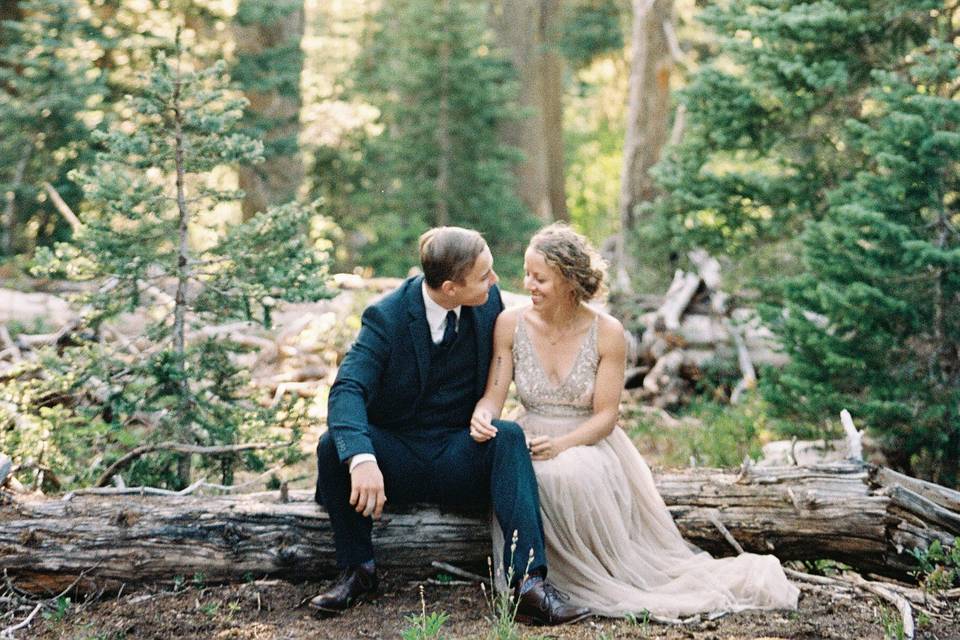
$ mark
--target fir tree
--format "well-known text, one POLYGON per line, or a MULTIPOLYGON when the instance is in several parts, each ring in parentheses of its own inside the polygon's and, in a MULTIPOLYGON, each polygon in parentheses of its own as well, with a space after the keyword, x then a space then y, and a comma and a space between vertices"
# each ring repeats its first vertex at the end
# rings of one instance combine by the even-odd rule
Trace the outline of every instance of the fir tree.
POLYGON ((69 227, 56 212, 43 191, 43 183, 48 182, 71 204, 79 203, 80 193, 66 177, 69 171, 92 159, 92 151, 88 143, 91 129, 97 126, 100 104, 106 92, 104 75, 97 66, 102 51, 103 37, 91 20, 92 15, 86 5, 75 0, 30 0, 19 3, 22 19, 0 24, 0 108, 0 193, 4 193, 0 254, 10 255, 30 250, 34 238, 25 237, 25 229, 29 221, 41 245, 65 238, 69 227))
MULTIPOLYGON (((872 69, 896 69, 914 47, 924 42, 935 19, 930 14, 942 3, 930 0, 840 0, 789 2, 781 0, 736 0, 711 5, 702 12, 701 20, 721 36, 719 55, 698 70, 680 97, 687 111, 683 142, 665 154, 655 173, 664 195, 653 208, 651 225, 642 230, 643 246, 655 250, 658 244, 676 249, 699 246, 721 255, 750 256, 768 244, 794 241, 808 219, 820 219, 828 209, 827 194, 848 178, 862 160, 843 144, 843 122, 858 115, 866 93, 875 85, 872 69)), ((781 252, 788 267, 795 249, 789 246, 781 252)))
POLYGON ((511 166, 519 160, 518 154, 498 141, 498 124, 517 115, 510 104, 514 93, 509 62, 494 55, 484 24, 485 3, 468 0, 397 0, 386 3, 376 18, 369 45, 357 65, 356 90, 380 111, 381 134, 362 142, 362 175, 358 189, 348 198, 349 206, 337 222, 361 236, 360 260, 386 273, 403 274, 416 260, 411 250, 418 235, 430 226, 450 224, 471 227, 484 233, 494 252, 500 269, 517 274, 523 247, 535 223, 514 193, 511 166))
MULTIPOLYGON (((74 174, 90 204, 80 215, 83 225, 71 243, 37 256, 39 271, 66 270, 71 276, 103 283, 84 299, 86 324, 95 330, 119 314, 158 305, 166 312, 146 329, 151 347, 137 354, 96 340, 67 351, 62 359, 50 359, 49 366, 69 377, 76 387, 100 389, 106 400, 95 409, 117 430, 116 442, 123 443, 126 422, 147 419, 149 440, 211 445, 236 443, 266 434, 276 415, 258 406, 245 386, 245 375, 232 357, 241 347, 202 328, 236 319, 269 326, 271 310, 278 300, 312 300, 324 295, 325 258, 310 241, 311 211, 292 204, 270 210, 231 228, 208 247, 191 236, 202 226, 200 220, 218 205, 238 199, 242 193, 218 188, 209 181, 210 171, 219 166, 259 160, 262 144, 236 132, 245 104, 227 88, 223 61, 200 71, 189 70, 179 52, 172 60, 161 53, 141 94, 130 102, 131 116, 97 138, 104 149, 90 170, 74 174)), ((180 458, 176 478, 171 473, 172 457, 141 465, 146 476, 184 486, 190 479, 189 455, 180 458)), ((226 481, 230 479, 233 462, 221 467, 226 481)))
POLYGON ((863 161, 852 176, 828 194, 824 219, 809 224, 803 235, 803 274, 784 283, 785 305, 767 311, 767 317, 781 336, 791 360, 784 370, 764 379, 764 394, 781 412, 819 420, 847 408, 885 442, 892 463, 912 473, 954 486, 960 479, 960 241, 960 101, 957 94, 960 71, 960 50, 952 41, 949 11, 944 13, 926 46, 912 54, 902 71, 875 71, 870 77, 875 86, 863 104, 863 117, 847 122, 846 143, 863 161))

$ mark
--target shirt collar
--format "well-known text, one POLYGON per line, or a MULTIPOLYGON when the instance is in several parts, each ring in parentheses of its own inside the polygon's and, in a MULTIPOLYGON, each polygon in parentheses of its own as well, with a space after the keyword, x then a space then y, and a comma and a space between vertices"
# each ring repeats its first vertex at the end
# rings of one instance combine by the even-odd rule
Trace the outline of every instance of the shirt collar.
MULTIPOLYGON (((429 295, 427 291, 427 286, 424 280, 422 283, 422 295, 424 302, 427 321, 430 328, 434 331, 443 329, 447 314, 449 310, 436 303, 429 295)), ((460 314, 462 309, 462 305, 453 309, 459 321, 460 314)))

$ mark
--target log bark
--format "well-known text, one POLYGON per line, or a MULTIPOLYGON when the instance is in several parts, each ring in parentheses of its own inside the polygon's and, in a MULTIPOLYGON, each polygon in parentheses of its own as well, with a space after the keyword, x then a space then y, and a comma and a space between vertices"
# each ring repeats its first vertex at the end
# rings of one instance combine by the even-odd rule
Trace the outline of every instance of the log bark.
MULTIPOLYGON (((78 496, 68 501, 19 498, 0 509, 0 565, 20 588, 37 591, 61 589, 83 572, 85 588, 118 588, 122 584, 161 582, 202 572, 208 582, 242 580, 245 574, 274 576, 294 580, 315 579, 335 573, 332 535, 327 514, 312 501, 312 491, 290 491, 288 503, 282 503, 278 492, 216 497, 126 497, 78 496)), ((937 540, 951 546, 960 532, 960 493, 876 467, 845 463, 810 467, 748 468, 738 471, 698 469, 660 473, 656 484, 685 538, 717 556, 734 552, 723 528, 748 552, 773 553, 783 560, 829 558, 849 564, 857 570, 903 578, 915 567, 909 551, 937 540)), ((448 513, 429 506, 391 507, 373 527, 379 566, 392 570, 414 572, 428 570, 431 560, 443 560, 485 575, 490 543, 487 514, 448 513)))

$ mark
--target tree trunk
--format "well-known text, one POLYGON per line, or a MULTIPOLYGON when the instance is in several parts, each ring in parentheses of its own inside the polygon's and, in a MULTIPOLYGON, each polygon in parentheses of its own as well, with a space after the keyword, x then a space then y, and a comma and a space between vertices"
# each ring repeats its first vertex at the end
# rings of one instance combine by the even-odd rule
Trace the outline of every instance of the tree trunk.
POLYGON ((669 135, 670 77, 674 63, 664 24, 673 22, 673 0, 633 0, 632 57, 628 93, 628 107, 621 179, 621 189, 619 206, 620 228, 616 251, 616 285, 626 289, 630 267, 625 248, 626 240, 636 227, 634 209, 641 203, 653 200, 656 190, 648 170, 659 161, 661 151, 669 135))
MULTIPOLYGON (((262 136, 265 146, 265 162, 255 166, 242 166, 238 168, 239 187, 246 194, 242 204, 243 219, 247 219, 271 206, 295 200, 304 177, 304 169, 298 143, 301 102, 299 89, 303 55, 299 53, 305 29, 304 3, 283 0, 284 9, 278 13, 269 13, 278 10, 273 0, 242 0, 237 13, 242 16, 246 5, 264 5, 268 17, 242 25, 235 21, 234 34, 238 57, 246 60, 245 71, 240 83, 248 100, 247 119, 253 134, 262 136)), ((255 16, 257 8, 249 13, 255 16)))
MULTIPOLYGON (((296 490, 284 504, 275 492, 226 497, 127 497, 77 496, 70 500, 25 499, 0 508, 0 564, 24 590, 58 590, 84 572, 87 588, 117 588, 122 585, 172 580, 175 576, 202 573, 208 581, 242 580, 245 574, 278 576, 299 581, 335 573, 332 535, 327 514, 312 501, 312 492, 296 490)), ((844 463, 811 467, 750 468, 742 472, 700 469, 660 473, 656 484, 685 538, 717 556, 734 552, 723 532, 724 528, 748 552, 776 554, 781 560, 834 559, 864 571, 904 578, 915 567, 909 551, 937 540, 950 545, 960 533, 960 493, 881 468, 844 463)), ((490 554, 489 519, 485 514, 453 514, 423 506, 402 508, 391 507, 373 528, 379 566, 400 571, 424 571, 432 560, 446 561, 486 575, 486 558, 490 554)))
POLYGON ((563 60, 558 48, 562 0, 492 0, 491 5, 491 22, 497 35, 498 44, 506 50, 516 70, 520 87, 518 101, 521 107, 529 111, 528 117, 503 125, 502 134, 505 143, 520 149, 525 159, 517 168, 518 192, 522 201, 536 216, 545 221, 569 219, 565 201, 562 123, 563 60))
MULTIPOLYGON (((8 21, 22 21, 24 16, 19 0, 3 0, 0 3, 0 23, 8 21)), ((0 28, 0 47, 10 44, 1 38, 6 35, 6 29, 0 28)))
MULTIPOLYGON (((22 184, 25 170, 32 151, 32 144, 23 146, 23 153, 14 170, 11 182, 12 186, 8 187, 5 196, 5 204, 2 245, 0 249, 5 256, 12 256, 16 248, 17 223, 16 204, 16 191, 22 184)), ((23 19, 22 11, 17 0, 4 0, 0 5, 0 25, 7 21, 19 21, 23 19)), ((10 44, 4 41, 0 41, 0 47, 10 44)), ((5 30, 0 27, 0 36, 5 30)))
POLYGON ((16 250, 17 244, 18 217, 16 204, 17 192, 23 184, 26 168, 33 149, 32 141, 23 146, 22 154, 15 167, 12 182, 5 195, 4 227, 4 233, 1 251, 7 256, 12 256, 16 250))
MULTIPOLYGON (((175 296, 173 332, 173 349, 178 357, 176 365, 178 372, 181 403, 189 396, 188 380, 185 369, 187 293, 191 278, 189 265, 190 261, 189 236, 190 213, 187 208, 185 185, 185 163, 184 152, 183 115, 180 101, 182 76, 180 74, 182 54, 180 50, 180 31, 178 28, 176 38, 177 54, 175 84, 173 97, 175 137, 176 196, 179 217, 178 232, 177 286, 175 296)), ((179 483, 183 488, 190 483, 192 464, 190 454, 178 457, 177 470, 179 483)))
MULTIPOLYGON (((452 150, 449 96, 450 92, 450 44, 448 40, 444 39, 440 46, 439 55, 440 79, 439 94, 439 109, 436 136, 439 153, 437 166, 435 216, 435 226, 445 226, 449 224, 449 212, 448 205, 450 194, 450 178, 452 158, 452 150)), ((450 15, 450 0, 441 0, 440 13, 445 17, 450 15)))

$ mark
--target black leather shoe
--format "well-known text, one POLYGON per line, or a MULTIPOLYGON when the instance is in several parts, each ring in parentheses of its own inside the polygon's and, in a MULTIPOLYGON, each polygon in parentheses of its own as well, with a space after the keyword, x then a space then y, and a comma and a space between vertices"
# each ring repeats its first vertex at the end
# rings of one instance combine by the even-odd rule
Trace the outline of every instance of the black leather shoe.
POLYGON ((378 583, 375 569, 371 570, 365 569, 361 566, 355 566, 345 570, 334 584, 326 591, 321 593, 310 600, 309 605, 321 616, 330 616, 338 614, 373 595, 376 591, 378 583))
POLYGON ((568 603, 569 596, 561 592, 546 581, 541 579, 524 593, 518 596, 518 601, 515 619, 520 623, 538 625, 555 625, 575 622, 590 616, 592 612, 587 608, 574 606, 568 603))

